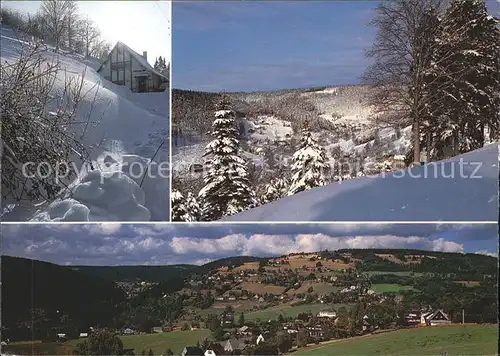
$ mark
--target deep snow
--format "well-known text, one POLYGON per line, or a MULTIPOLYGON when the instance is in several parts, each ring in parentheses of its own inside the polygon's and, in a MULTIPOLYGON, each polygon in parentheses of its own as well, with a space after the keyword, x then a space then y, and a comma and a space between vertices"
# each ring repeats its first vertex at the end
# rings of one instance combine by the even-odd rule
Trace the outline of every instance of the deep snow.
POLYGON ((498 143, 493 143, 482 148, 456 157, 422 166, 371 177, 357 178, 312 189, 241 213, 224 219, 224 221, 288 221, 292 222, 305 221, 496 221, 498 217, 498 174, 499 150, 498 143), (455 174, 451 177, 453 170, 455 174))
MULTIPOLYGON (((58 74, 57 91, 63 86, 65 75, 76 78, 84 73, 84 98, 77 116, 85 123, 91 111, 90 121, 99 121, 96 125, 89 125, 82 143, 92 146, 91 159, 95 170, 89 172, 82 170, 77 178, 70 185, 71 190, 52 203, 39 206, 37 208, 16 206, 12 212, 2 216, 2 220, 13 221, 33 220, 37 221, 169 221, 169 175, 168 171, 169 151, 168 133, 169 119, 169 92, 133 94, 127 87, 116 85, 103 79, 95 70, 98 65, 95 60, 87 59, 75 54, 54 53, 53 48, 47 47, 44 54, 45 61, 59 61, 62 69, 58 74), (149 170, 144 179, 140 172, 145 172, 147 166, 149 170), (150 164, 152 158, 158 150, 154 160, 157 164, 150 164)), ((1 60, 12 63, 29 44, 25 41, 19 40, 20 36, 9 28, 1 27, 1 60)), ((73 129, 77 132, 81 132, 84 125, 76 125, 73 129)))

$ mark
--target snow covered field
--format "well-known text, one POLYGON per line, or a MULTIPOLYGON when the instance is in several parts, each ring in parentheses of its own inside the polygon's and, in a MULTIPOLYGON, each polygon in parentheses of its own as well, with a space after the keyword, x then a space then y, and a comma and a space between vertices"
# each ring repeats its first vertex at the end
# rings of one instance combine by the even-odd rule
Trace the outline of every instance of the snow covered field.
POLYGON ((480 149, 446 160, 374 177, 363 177, 312 189, 244 212, 228 218, 223 221, 288 221, 292 222, 305 221, 462 221, 496 221, 498 217, 498 178, 499 147, 496 142, 480 149))
MULTIPOLYGON (((44 53, 46 62, 59 61, 63 70, 58 73, 57 90, 64 85, 64 75, 76 78, 84 74, 84 88, 85 96, 81 107, 77 114, 81 121, 97 121, 97 124, 89 126, 83 139, 84 144, 92 147, 90 156, 94 170, 88 171, 83 167, 78 176, 70 185, 70 190, 50 204, 42 204, 36 208, 15 206, 12 211, 1 218, 8 221, 150 221, 165 221, 169 219, 169 131, 169 92, 135 94, 127 88, 106 81, 95 71, 99 64, 93 60, 87 60, 77 54, 57 54, 49 46, 44 53)), ((11 63, 18 59, 20 52, 26 50, 27 42, 18 39, 19 35, 10 29, 1 27, 1 60, 11 63)), ((84 125, 75 125, 74 130, 80 133, 84 125)))

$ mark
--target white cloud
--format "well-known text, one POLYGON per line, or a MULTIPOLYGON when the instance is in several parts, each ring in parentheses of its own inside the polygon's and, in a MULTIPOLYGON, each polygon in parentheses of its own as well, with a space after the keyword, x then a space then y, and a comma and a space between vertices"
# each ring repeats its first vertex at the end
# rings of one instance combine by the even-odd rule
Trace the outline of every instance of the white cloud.
POLYGON ((207 255, 231 254, 238 255, 262 255, 273 256, 299 252, 312 252, 327 249, 358 248, 411 248, 445 252, 463 252, 465 246, 443 238, 435 239, 415 236, 405 237, 387 235, 377 236, 341 237, 333 237, 322 234, 300 234, 295 236, 275 235, 255 234, 248 237, 241 235, 229 235, 218 239, 200 238, 173 238, 170 245, 174 253, 179 254, 197 253, 207 255))
POLYGON ((173 252, 178 254, 197 253, 210 254, 225 253, 241 251, 247 240, 245 236, 240 234, 236 234, 234 235, 228 235, 217 239, 182 237, 173 237, 169 244, 173 252))
POLYGON ((486 250, 478 250, 480 251, 476 251, 475 254, 479 254, 493 257, 498 257, 498 252, 490 252, 486 250))
POLYGON ((464 245, 452 241, 448 241, 443 238, 439 238, 432 241, 431 242, 433 251, 450 252, 458 252, 463 253, 464 251, 464 245))
POLYGON ((95 224, 89 224, 83 225, 86 230, 92 234, 96 234, 107 235, 113 234, 117 232, 121 229, 121 224, 119 223, 99 223, 95 224))

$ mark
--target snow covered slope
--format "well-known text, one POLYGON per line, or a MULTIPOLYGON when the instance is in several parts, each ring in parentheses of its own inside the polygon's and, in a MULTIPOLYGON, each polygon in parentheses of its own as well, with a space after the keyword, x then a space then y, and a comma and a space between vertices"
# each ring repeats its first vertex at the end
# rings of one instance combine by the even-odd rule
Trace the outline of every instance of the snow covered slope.
MULTIPOLYGON (((59 62, 61 66, 55 90, 62 90, 66 76, 77 78, 84 74, 84 86, 83 91, 86 95, 78 112, 79 122, 98 122, 91 125, 75 125, 74 130, 79 133, 85 129, 83 143, 92 147, 90 154, 94 170, 82 168, 77 179, 70 183, 71 189, 54 202, 33 208, 15 206, 13 210, 1 218, 12 221, 28 220, 41 221, 146 221, 150 220, 161 221, 169 220, 169 193, 170 189, 168 172, 169 152, 168 133, 169 92, 133 94, 127 87, 116 85, 103 79, 95 70, 97 64, 76 54, 56 53, 48 46, 43 56, 46 62, 59 62)), ((7 28, 1 27, 1 60, 11 63, 17 60, 20 53, 26 50, 29 43, 24 40, 19 40, 19 34, 7 28)))
POLYGON ((494 143, 477 150, 447 160, 431 163, 423 166, 376 176, 359 178, 312 189, 236 215, 223 220, 226 221, 364 221, 496 221, 498 217, 498 165, 499 159, 498 144, 494 143))

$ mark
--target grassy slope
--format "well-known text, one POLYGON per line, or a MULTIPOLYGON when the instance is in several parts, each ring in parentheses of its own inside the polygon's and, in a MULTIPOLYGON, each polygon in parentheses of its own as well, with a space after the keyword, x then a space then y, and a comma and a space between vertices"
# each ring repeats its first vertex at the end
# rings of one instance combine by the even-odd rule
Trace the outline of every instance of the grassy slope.
POLYGON ((377 293, 394 292, 396 292, 414 289, 410 286, 406 286, 395 284, 372 284, 370 288, 371 289, 377 293))
POLYGON ((285 305, 281 305, 277 307, 269 308, 264 310, 247 313, 245 315, 245 320, 256 320, 258 317, 260 320, 275 319, 281 314, 284 316, 289 316, 296 317, 299 313, 310 312, 316 314, 322 310, 327 310, 333 308, 337 310, 343 306, 349 308, 349 304, 339 304, 335 305, 327 304, 313 304, 307 305, 291 306, 287 304, 285 305))
MULTIPOLYGON (((162 354, 170 347, 175 354, 180 354, 185 346, 194 346, 198 341, 202 342, 204 338, 209 337, 212 333, 208 330, 199 330, 195 331, 184 331, 155 334, 121 336, 125 349, 134 349, 135 354, 138 356, 143 349, 147 351, 151 348, 156 356, 162 354)), ((16 354, 27 355, 70 355, 78 343, 83 341, 83 339, 78 340, 72 340, 65 343, 43 343, 37 342, 33 343, 27 342, 17 343, 9 345, 5 350, 16 354)))
POLYGON ((498 325, 452 325, 454 326, 426 327, 414 329, 402 330, 354 338, 335 341, 329 344, 297 351, 294 356, 346 355, 352 356, 360 355, 439 355, 446 351, 451 355, 498 355, 497 341, 498 331, 498 325))

